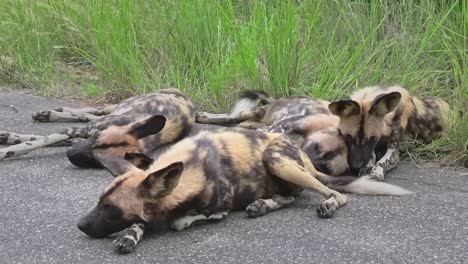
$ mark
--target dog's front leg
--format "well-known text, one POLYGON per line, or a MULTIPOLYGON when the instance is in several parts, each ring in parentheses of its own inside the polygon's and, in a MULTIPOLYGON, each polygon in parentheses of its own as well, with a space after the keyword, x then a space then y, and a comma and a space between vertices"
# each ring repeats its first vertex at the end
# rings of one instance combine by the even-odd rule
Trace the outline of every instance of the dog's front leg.
POLYGON ((365 167, 361 168, 359 171, 359 176, 371 175, 369 174, 373 171, 372 170, 376 164, 376 155, 374 151, 372 154, 372 156, 368 163, 367 163, 365 167))
POLYGON ((138 243, 142 238, 144 233, 145 227, 146 226, 142 223, 137 223, 139 224, 134 224, 121 232, 119 237, 117 238, 113 241, 114 247, 117 253, 123 254, 127 254, 132 252, 135 251, 136 247, 138 243))
POLYGON ((399 148, 392 147, 388 147, 387 151, 383 157, 372 167, 372 169, 369 174, 372 179, 380 180, 380 181, 384 180, 385 174, 389 171, 394 168, 399 164, 400 158, 399 152, 399 148))

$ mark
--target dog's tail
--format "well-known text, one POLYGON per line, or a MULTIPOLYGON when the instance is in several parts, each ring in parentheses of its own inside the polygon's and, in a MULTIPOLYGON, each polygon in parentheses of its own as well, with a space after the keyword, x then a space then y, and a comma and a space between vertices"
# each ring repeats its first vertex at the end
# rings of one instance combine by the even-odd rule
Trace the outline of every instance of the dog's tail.
POLYGON ((367 195, 388 195, 397 196, 413 194, 413 192, 398 186, 391 184, 379 181, 373 180, 368 176, 359 177, 359 178, 348 176, 341 176, 335 177, 320 173, 317 177, 320 181, 327 184, 332 189, 342 192, 358 194, 367 195))
POLYGON ((265 91, 257 90, 247 90, 241 93, 240 99, 236 102, 229 116, 236 117, 240 116, 240 112, 252 110, 260 106, 272 103, 275 99, 269 95, 265 91))

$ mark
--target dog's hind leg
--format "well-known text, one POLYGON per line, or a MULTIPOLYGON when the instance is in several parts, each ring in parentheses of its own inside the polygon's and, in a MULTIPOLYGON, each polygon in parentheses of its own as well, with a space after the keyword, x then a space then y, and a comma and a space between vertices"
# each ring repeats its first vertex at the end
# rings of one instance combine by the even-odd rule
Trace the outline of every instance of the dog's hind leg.
POLYGON ((108 115, 118 106, 114 104, 99 108, 88 107, 82 108, 59 107, 51 110, 44 110, 32 113, 33 120, 40 122, 86 122, 93 121, 98 119, 102 116, 108 115))
POLYGON ((114 104, 113 105, 109 105, 104 107, 96 108, 91 107, 79 108, 62 107, 56 108, 53 110, 60 112, 80 113, 86 113, 91 114, 97 116, 101 116, 110 114, 116 107, 118 105, 114 104))
MULTIPOLYGON (((1 133, 0 131, 0 145, 14 145, 22 143, 29 141, 44 140, 45 136, 32 134, 19 134, 12 132, 6 132, 2 131, 1 133)), ((60 146, 70 146, 75 143, 84 139, 80 138, 72 138, 74 139, 69 139, 64 141, 60 141, 50 145, 55 147, 60 146)))
POLYGON ((254 130, 263 128, 264 126, 264 124, 260 122, 256 121, 242 121, 238 126, 242 128, 254 130))
POLYGON ((0 160, 7 158, 16 157, 24 155, 36 149, 51 145, 69 139, 69 136, 64 134, 53 134, 45 137, 41 140, 27 141, 19 144, 4 148, 0 149, 0 160))
POLYGON ((45 110, 37 112, 32 114, 32 120, 39 122, 88 122, 98 120, 102 116, 98 116, 84 112, 61 112, 54 110, 45 110))
POLYGON ((33 141, 26 141, 19 144, 14 145, 4 148, 0 148, 0 161, 6 158, 18 157, 27 154, 36 149, 49 146, 61 146, 65 145, 66 146, 79 140, 78 138, 84 139, 88 137, 89 127, 75 127, 73 128, 68 128, 61 133, 56 133, 37 139, 33 141))
POLYGON ((144 233, 145 227, 146 226, 142 223, 137 223, 139 224, 134 224, 121 232, 120 233, 118 238, 116 238, 113 242, 115 251, 122 254, 127 254, 132 252, 135 250, 138 243, 142 238, 144 233))
POLYGON ((0 131, 0 144, 7 145, 13 145, 22 143, 28 141, 32 141, 40 139, 43 139, 43 136, 31 134, 19 134, 12 132, 10 132, 0 131))
POLYGON ((328 199, 321 203, 317 209, 318 215, 323 218, 328 218, 332 217, 335 211, 347 203, 347 197, 344 195, 327 187, 314 177, 322 175, 323 174, 316 170, 304 152, 303 152, 289 140, 285 137, 278 137, 266 148, 263 154, 263 162, 267 170, 273 175, 302 188, 306 188, 318 192, 328 199))
POLYGON ((270 199, 259 199, 254 202, 248 206, 245 210, 246 215, 251 218, 262 216, 272 211, 278 210, 285 207, 289 206, 295 202, 295 198, 292 196, 285 196, 275 195, 270 199))

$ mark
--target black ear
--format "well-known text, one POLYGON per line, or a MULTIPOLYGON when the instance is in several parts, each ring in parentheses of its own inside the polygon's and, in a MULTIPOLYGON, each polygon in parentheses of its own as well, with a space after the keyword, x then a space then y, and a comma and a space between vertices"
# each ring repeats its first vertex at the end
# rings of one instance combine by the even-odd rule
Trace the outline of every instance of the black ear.
POLYGON ((396 106, 400 103, 401 98, 401 94, 398 92, 393 92, 389 93, 380 95, 375 98, 371 108, 369 111, 370 114, 373 115, 381 117, 385 115, 394 110, 396 106))
POLYGON ((152 135, 159 133, 164 127, 166 122, 166 118, 164 116, 160 115, 154 115, 142 121, 137 122, 131 125, 129 132, 131 134, 137 138, 138 139, 139 139, 152 135))
POLYGON ((360 114, 360 108, 359 104, 355 101, 347 99, 343 99, 345 100, 341 100, 330 103, 328 107, 331 113, 338 116, 342 118, 346 118, 352 116, 360 114))
POLYGON ((146 197, 150 198, 154 198, 163 197, 169 195, 172 191, 177 185, 182 174, 183 170, 183 162, 176 162, 162 169, 152 173, 148 175, 146 179, 141 183, 140 188, 141 194, 146 197))
POLYGON ((142 170, 144 170, 148 169, 151 164, 152 164, 154 160, 151 158, 142 153, 125 153, 124 158, 126 160, 132 164, 136 167, 142 170))
POLYGON ((113 156, 107 155, 102 152, 97 151, 93 152, 94 157, 101 166, 108 171, 115 177, 119 176, 125 173, 131 169, 132 169, 133 165, 129 162, 121 158, 113 156))

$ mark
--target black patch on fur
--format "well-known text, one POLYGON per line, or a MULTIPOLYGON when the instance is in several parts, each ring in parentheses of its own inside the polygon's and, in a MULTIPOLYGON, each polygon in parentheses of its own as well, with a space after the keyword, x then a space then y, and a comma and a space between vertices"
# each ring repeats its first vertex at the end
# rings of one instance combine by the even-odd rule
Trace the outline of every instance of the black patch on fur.
POLYGON ((329 111, 335 115, 340 116, 345 118, 351 116, 356 115, 360 113, 360 107, 358 103, 352 100, 338 100, 340 101, 333 102, 329 104, 329 111), (352 111, 345 116, 344 114, 345 110, 351 108, 352 108, 353 111, 352 111))
POLYGON ((245 208, 256 200, 256 194, 255 190, 250 189, 252 188, 247 187, 242 190, 237 190, 235 196, 234 202, 232 206, 233 206, 233 210, 241 210, 245 209, 245 208))
POLYGON ((84 217, 79 220, 78 227, 79 229, 88 235, 94 238, 102 238, 108 235, 122 230, 131 225, 134 219, 124 219, 123 215, 123 211, 118 207, 114 205, 100 202, 91 212, 84 217))
POLYGON ((166 119, 164 116, 160 115, 155 115, 143 121, 142 120, 142 124, 139 124, 130 131, 130 133, 134 135, 135 137, 139 139, 151 135, 158 133, 163 129, 166 123, 166 119))
POLYGON ((154 160, 144 154, 140 153, 125 153, 124 158, 126 160, 132 163, 133 165, 142 170, 144 170, 148 169, 153 162, 154 160))
POLYGON ((129 143, 127 142, 119 142, 121 143, 107 144, 102 144, 96 145, 95 144, 94 149, 107 149, 111 148, 124 147, 129 146, 129 143))

